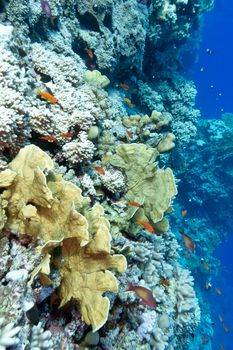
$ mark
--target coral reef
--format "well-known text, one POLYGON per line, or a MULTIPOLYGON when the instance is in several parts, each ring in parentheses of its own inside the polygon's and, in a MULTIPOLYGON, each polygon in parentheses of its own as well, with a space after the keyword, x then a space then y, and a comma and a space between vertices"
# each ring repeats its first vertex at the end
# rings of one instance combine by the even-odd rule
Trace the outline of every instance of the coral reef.
MULTIPOLYGON (((173 169, 184 182, 183 186, 202 176, 202 183, 193 198, 200 202, 200 196, 206 191, 203 201, 207 203, 212 194, 208 181, 226 198, 226 193, 218 178, 209 177, 207 181, 192 161, 203 162, 208 151, 212 154, 211 161, 219 161, 231 180, 233 168, 225 163, 232 159, 230 116, 220 123, 207 124, 200 137, 204 144, 192 141, 197 132, 199 112, 194 106, 196 93, 195 85, 180 75, 184 44, 200 26, 200 15, 213 7, 213 0, 125 0, 81 0, 33 2, 10 0, 0 4, 0 18, 4 25, 0 24, 0 84, 2 93, 0 99, 0 231, 0 263, 1 319, 0 346, 19 344, 28 349, 67 349, 100 348, 108 350, 131 349, 183 350, 192 343, 191 336, 200 322, 200 312, 190 273, 178 263, 180 246, 169 228, 167 216, 172 210, 171 205, 177 191, 173 169), (127 281, 148 288, 158 304, 153 310, 147 305, 140 303, 135 293, 126 291, 127 281), (192 145, 181 162, 180 149, 188 143, 192 145), (220 155, 215 148, 219 141, 225 149, 220 155), (198 156, 198 145, 203 149, 198 156)), ((203 234, 200 239, 205 249, 203 234)))

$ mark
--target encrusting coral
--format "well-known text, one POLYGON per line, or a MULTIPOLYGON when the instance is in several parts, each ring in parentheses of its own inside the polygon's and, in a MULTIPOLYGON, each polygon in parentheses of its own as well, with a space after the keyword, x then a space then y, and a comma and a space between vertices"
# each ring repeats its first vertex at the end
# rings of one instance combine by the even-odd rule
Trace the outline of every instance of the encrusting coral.
MULTIPOLYGON (((117 280, 107 268, 112 268, 122 273, 126 268, 126 261, 123 255, 111 255, 110 250, 111 236, 109 232, 109 222, 104 216, 103 208, 97 204, 90 210, 86 209, 89 203, 89 198, 82 197, 81 190, 74 185, 64 180, 53 172, 53 163, 47 154, 33 144, 22 149, 17 156, 9 165, 9 170, 3 172, 2 178, 8 173, 10 179, 6 188, 1 195, 7 202, 6 210, 7 220, 5 227, 15 232, 36 236, 46 243, 41 251, 45 254, 51 251, 55 246, 62 245, 62 256, 63 262, 60 267, 62 276, 60 291, 62 306, 73 297, 78 299, 80 303, 82 316, 87 324, 91 324, 95 331, 107 321, 110 303, 107 297, 102 297, 103 291, 117 291, 117 280), (78 212, 83 211, 84 215, 78 212)), ((39 267, 33 275, 37 274, 45 266, 48 274, 50 258, 47 254, 39 267)))

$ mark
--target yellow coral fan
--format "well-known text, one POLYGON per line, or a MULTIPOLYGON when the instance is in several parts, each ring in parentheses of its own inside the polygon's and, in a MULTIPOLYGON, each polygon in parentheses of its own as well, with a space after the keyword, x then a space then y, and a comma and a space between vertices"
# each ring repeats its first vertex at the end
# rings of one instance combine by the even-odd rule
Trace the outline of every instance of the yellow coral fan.
POLYGON ((104 216, 104 209, 97 203, 92 209, 88 209, 89 199, 82 196, 80 189, 71 183, 64 181, 62 177, 53 172, 53 163, 47 154, 33 144, 21 150, 18 155, 9 165, 10 170, 0 177, 0 187, 7 187, 3 192, 0 198, 5 201, 7 220, 5 226, 22 234, 26 233, 40 238, 46 242, 42 250, 45 256, 40 265, 33 271, 31 281, 38 273, 49 274, 50 268, 51 251, 55 246, 62 245, 62 264, 56 263, 61 270, 62 278, 60 289, 61 305, 63 305, 72 298, 76 298, 80 303, 82 319, 88 324, 92 325, 94 331, 100 328, 107 320, 110 302, 107 297, 101 295, 106 291, 117 292, 118 288, 116 277, 107 269, 113 269, 119 272, 126 271, 126 258, 122 255, 111 255, 111 236, 109 232, 110 224, 104 216), (79 213, 80 208, 84 214, 79 213))
POLYGON ((131 218, 136 212, 141 213, 140 221, 145 219, 142 217, 145 216, 152 221, 153 224, 163 223, 159 227, 168 228, 164 221, 162 222, 165 213, 170 207, 172 199, 177 193, 174 177, 171 168, 160 169, 154 161, 159 154, 159 152, 155 149, 142 144, 131 143, 133 144, 122 144, 117 147, 116 152, 117 154, 112 157, 111 164, 124 170, 126 174, 128 190, 126 197, 129 199, 143 204, 143 208, 129 208, 129 214, 131 218))

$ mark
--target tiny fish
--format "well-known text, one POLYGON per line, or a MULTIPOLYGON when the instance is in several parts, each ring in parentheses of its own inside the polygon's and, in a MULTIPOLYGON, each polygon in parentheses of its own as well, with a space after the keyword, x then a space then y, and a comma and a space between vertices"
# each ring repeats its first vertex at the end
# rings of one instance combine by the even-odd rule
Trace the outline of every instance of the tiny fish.
POLYGON ((142 299, 143 300, 139 303, 142 305, 146 305, 149 306, 154 309, 158 306, 157 305, 156 301, 153 296, 152 291, 144 287, 140 286, 133 285, 130 281, 128 284, 128 287, 126 291, 134 291, 137 295, 138 297, 142 299))
POLYGON ((98 166, 93 166, 92 168, 98 172, 99 174, 104 175, 105 175, 105 171, 102 167, 98 166))
POLYGON ((225 333, 229 333, 229 329, 223 322, 223 328, 225 333))
POLYGON ((120 83, 119 86, 125 90, 129 90, 130 89, 129 85, 128 85, 124 83, 120 83))
POLYGON ((222 324, 223 322, 223 318, 219 313, 218 315, 219 320, 222 324))
POLYGON ((50 19, 52 24, 54 24, 54 19, 56 19, 56 16, 53 16, 51 10, 51 9, 47 0, 41 0, 41 4, 42 12, 50 19))
POLYGON ((206 261, 202 258, 201 261, 204 267, 207 271, 211 270, 210 266, 208 265, 206 261))
POLYGON ((85 50, 87 54, 91 61, 92 60, 94 59, 94 55, 92 50, 89 48, 87 47, 83 50, 85 50))
POLYGON ((207 48, 206 51, 206 53, 210 55, 214 54, 214 50, 207 48))
POLYGON ((205 284, 205 289, 208 290, 210 290, 212 286, 207 280, 205 284))
POLYGON ((221 344, 220 350, 225 350, 225 347, 222 345, 221 344))
POLYGON ((187 210, 182 210, 181 213, 182 217, 185 217, 187 214, 187 210))
POLYGON ((135 207, 140 207, 143 205, 139 203, 134 201, 127 201, 127 204, 135 207))
POLYGON ((133 132, 128 130, 126 130, 127 134, 129 138, 133 138, 133 132))
POLYGON ((123 100, 127 103, 130 108, 133 108, 134 106, 134 105, 129 98, 123 98, 123 100))
POLYGON ((222 292, 219 288, 215 287, 216 294, 217 293, 220 297, 222 294, 222 292))
POLYGON ((150 223, 146 221, 137 221, 136 223, 144 228, 151 233, 155 233, 154 229, 150 223))
POLYGON ((180 234, 181 233, 184 244, 187 249, 192 253, 193 253, 195 248, 195 244, 191 238, 183 232, 185 231, 183 230, 179 230, 180 234))
POLYGON ((58 136, 62 137, 66 139, 72 138, 74 135, 75 134, 67 133, 60 133, 58 136))
POLYGON ((37 96, 38 95, 42 98, 46 100, 47 100, 47 102, 54 104, 59 102, 57 98, 53 95, 47 91, 38 90, 37 92, 37 96))
POLYGON ((170 280, 165 278, 166 277, 161 276, 160 279, 160 283, 163 285, 168 287, 169 285, 170 287, 170 280))
POLYGON ((53 142, 57 140, 58 139, 54 136, 48 135, 46 136, 42 136, 38 138, 41 140, 43 140, 53 142))

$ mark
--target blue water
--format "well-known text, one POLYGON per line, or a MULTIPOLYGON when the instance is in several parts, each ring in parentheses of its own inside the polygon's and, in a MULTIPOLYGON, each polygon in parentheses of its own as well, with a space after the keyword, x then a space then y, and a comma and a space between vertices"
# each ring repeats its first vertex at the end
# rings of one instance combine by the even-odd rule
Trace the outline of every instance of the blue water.
POLYGON ((192 76, 198 88, 197 105, 201 110, 202 116, 204 118, 219 118, 222 112, 233 112, 233 42, 232 38, 233 32, 233 2, 230 0, 215 0, 215 9, 203 15, 203 25, 199 53, 199 57, 193 68, 193 72, 192 76), (213 54, 208 54, 205 49, 209 49, 213 50, 213 54))
MULTIPOLYGON (((222 1, 216 0, 215 9, 203 16, 202 39, 198 54, 198 59, 195 63, 191 73, 191 77, 195 82, 198 91, 197 100, 197 106, 201 111, 202 118, 209 119, 219 119, 224 112, 229 112, 233 113, 233 42, 232 38, 233 32, 233 2, 229 0, 222 1), (214 50, 212 54, 207 54, 206 49, 214 50)), ((232 232, 228 232, 229 238, 221 243, 213 255, 221 261, 221 265, 220 274, 212 278, 213 289, 205 293, 205 299, 210 305, 212 319, 214 323, 213 327, 214 331, 212 346, 214 350, 219 350, 223 344, 225 350, 233 350, 233 237, 232 232), (222 294, 220 297, 214 290, 215 286, 221 289, 222 294), (219 314, 223 319, 222 323, 219 319, 219 314), (228 327, 224 329, 223 323, 228 327)))

